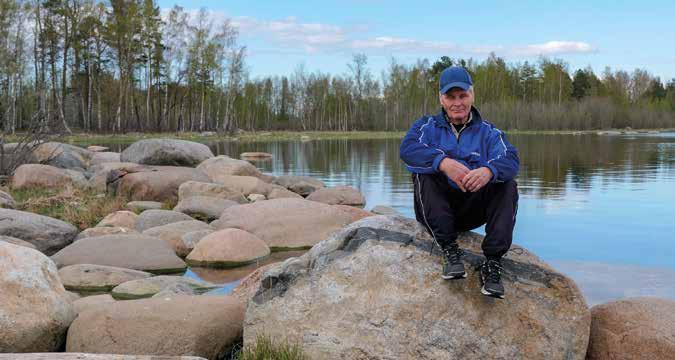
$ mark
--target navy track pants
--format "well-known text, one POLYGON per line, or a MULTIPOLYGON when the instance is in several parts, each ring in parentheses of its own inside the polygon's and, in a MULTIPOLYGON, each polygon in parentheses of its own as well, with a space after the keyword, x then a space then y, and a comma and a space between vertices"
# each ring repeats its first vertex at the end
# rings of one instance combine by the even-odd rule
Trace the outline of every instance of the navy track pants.
POLYGON ((489 183, 475 193, 461 191, 450 186, 447 177, 443 174, 414 174, 412 176, 414 187, 414 207, 417 221, 423 224, 434 238, 438 245, 445 248, 449 244, 456 241, 459 232, 467 231, 486 224, 486 235, 482 244, 484 255, 489 258, 500 258, 507 253, 511 245, 518 204, 518 197, 517 183, 513 180, 500 183, 489 183))

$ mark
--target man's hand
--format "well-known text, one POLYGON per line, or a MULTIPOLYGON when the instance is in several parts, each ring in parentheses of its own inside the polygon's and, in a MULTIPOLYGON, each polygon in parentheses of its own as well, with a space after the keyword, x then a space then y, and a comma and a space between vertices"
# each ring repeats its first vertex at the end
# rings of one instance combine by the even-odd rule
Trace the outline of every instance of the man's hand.
POLYGON ((465 166, 457 161, 449 158, 444 158, 439 165, 439 169, 459 187, 462 192, 466 192, 466 189, 463 183, 463 181, 468 173, 470 173, 469 169, 465 166))
POLYGON ((477 192, 483 187, 492 179, 493 175, 490 169, 486 167, 482 167, 470 171, 463 177, 462 184, 468 191, 473 192, 477 192))

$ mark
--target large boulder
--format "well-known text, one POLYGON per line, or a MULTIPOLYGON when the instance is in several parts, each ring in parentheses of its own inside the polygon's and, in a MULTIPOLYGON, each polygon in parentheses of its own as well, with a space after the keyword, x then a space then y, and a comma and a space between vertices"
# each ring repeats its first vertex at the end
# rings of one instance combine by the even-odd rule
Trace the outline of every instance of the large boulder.
POLYGON ((142 232, 148 229, 177 222, 195 220, 191 217, 183 213, 171 210, 151 209, 143 212, 138 216, 136 224, 136 230, 142 232))
POLYGON ((232 207, 225 210, 219 219, 211 224, 218 229, 235 228, 247 231, 259 237, 274 251, 309 248, 326 238, 330 233, 341 228, 354 221, 353 217, 347 212, 332 206, 316 202, 299 199, 274 199, 232 207))
POLYGON ((88 187, 88 181, 82 173, 78 171, 60 168, 48 165, 34 164, 24 164, 17 168, 11 178, 10 186, 14 189, 47 188, 59 188, 67 186, 78 187, 88 187))
POLYGON ((117 226, 103 226, 101 227, 95 227, 86 229, 79 233, 75 239, 75 241, 85 238, 90 237, 121 234, 124 235, 141 234, 133 229, 117 226))
POLYGON ((56 351, 60 349, 65 340, 66 330, 75 317, 75 313, 66 291, 60 281, 55 264, 46 256, 35 250, 0 241, 0 310, 0 352, 43 352, 56 351))
POLYGON ((0 209, 0 235, 5 235, 21 239, 35 245, 38 250, 48 255, 50 255, 70 244, 78 234, 78 229, 74 226, 60 220, 28 212, 8 209, 0 209))
POLYGON ((191 293, 188 295, 198 295, 216 288, 215 286, 210 284, 186 277, 180 276, 159 275, 154 277, 132 280, 121 284, 112 289, 112 296, 116 299, 124 300, 133 299, 137 299, 151 297, 165 289, 177 285, 185 286, 191 293))
POLYGON ((94 152, 91 158, 89 165, 92 166, 101 164, 106 163, 117 163, 121 162, 120 153, 112 152, 94 152))
POLYGON ((16 207, 16 203, 12 196, 4 191, 0 190, 0 208, 8 208, 12 209, 16 207))
POLYGON ((209 181, 208 177, 203 173, 197 169, 186 167, 170 167, 156 167, 149 171, 143 171, 123 174, 112 172, 108 177, 107 188, 109 192, 114 193, 119 196, 123 196, 131 200, 146 200, 163 202, 167 201, 172 202, 177 200, 179 186, 186 181, 198 181, 205 182, 209 181))
POLYGON ((90 166, 87 171, 90 174, 89 181, 90 186, 98 191, 102 192, 106 191, 109 178, 111 182, 129 173, 132 173, 146 171, 152 171, 153 169, 147 166, 133 163, 113 162, 107 162, 90 166))
MULTIPOLYGON (((221 184, 207 182, 187 181, 180 185, 178 192, 178 196, 179 200, 183 200, 192 197, 198 196, 219 198, 233 201, 242 204, 249 203, 242 191, 238 188, 231 187, 221 184)), ((259 181, 257 178, 255 181, 259 181)))
POLYGON ((258 178, 269 183, 272 179, 270 176, 262 174, 256 167, 247 161, 231 158, 225 155, 221 155, 206 160, 199 164, 196 168, 207 174, 211 180, 211 182, 220 183, 223 176, 228 176, 232 175, 239 176, 250 176, 258 178))
POLYGON ((324 188, 325 184, 321 181, 308 176, 302 176, 284 175, 276 178, 273 183, 284 187, 293 192, 305 197, 317 190, 324 188))
POLYGON ((80 292, 109 292, 115 287, 123 283, 134 280, 147 278, 153 275, 150 273, 136 270, 102 265, 82 264, 78 264, 63 267, 59 269, 58 273, 65 288, 68 290, 80 292))
POLYGON ((186 268, 185 263, 179 258, 168 244, 160 239, 142 235, 109 235, 85 238, 77 241, 53 255, 52 258, 59 267, 78 264, 87 264, 104 265, 144 271, 156 274, 183 272, 186 268))
POLYGON ((315 201, 332 205, 345 205, 363 207, 366 201, 364 196, 361 192, 354 188, 349 186, 339 186, 335 187, 318 189, 317 191, 313 192, 307 196, 307 200, 315 201))
POLYGON ((202 357, 184 356, 165 356, 143 355, 129 355, 107 354, 75 353, 42 353, 0 354, 0 360, 114 360, 195 360, 208 360, 202 357))
POLYGON ((80 313, 69 329, 66 350, 70 352, 91 352, 121 354, 188 355, 202 356, 208 359, 218 359, 224 357, 241 336, 245 309, 242 303, 230 296, 177 296, 170 298, 158 298, 124 301, 119 301, 108 305, 86 310, 80 313))
POLYGON ((73 301, 73 305, 75 312, 79 314, 86 309, 98 306, 102 306, 112 303, 116 301, 110 294, 98 294, 100 295, 95 295, 83 297, 73 301))
POLYGON ((133 201, 126 203, 125 208, 136 213, 140 213, 146 210, 156 209, 157 210, 163 208, 163 203, 154 201, 133 201))
POLYGON ((78 169, 82 170, 87 168, 90 160, 93 154, 91 151, 77 146, 55 142, 49 142, 38 145, 33 151, 34 160, 38 163, 44 164, 66 169, 78 169))
POLYGON ((206 229, 202 230, 188 232, 182 235, 181 238, 180 250, 179 256, 187 256, 201 240, 206 236, 216 231, 212 229, 206 229))
POLYGON ((182 257, 186 256, 190 253, 191 249, 184 246, 182 240, 183 235, 192 232, 204 230, 213 231, 213 228, 208 224, 204 222, 196 220, 186 220, 149 228, 142 233, 145 235, 163 239, 178 255, 182 257))
POLYGON ((244 345, 254 343, 258 335, 265 334, 276 340, 299 344, 310 359, 388 358, 443 359, 585 359, 591 316, 582 295, 572 280, 546 266, 537 258, 522 248, 518 256, 503 259, 504 270, 503 279, 507 291, 506 300, 495 299, 481 295, 479 275, 474 269, 484 258, 471 250, 481 245, 473 239, 463 240, 462 245, 467 251, 465 259, 469 266, 467 279, 448 282, 440 277, 441 257, 438 252, 432 253, 434 241, 416 221, 399 217, 374 216, 366 218, 335 233, 299 258, 291 258, 264 273, 259 290, 248 306, 244 328, 244 345))
POLYGON ((208 146, 198 143, 189 141, 173 139, 144 139, 136 142, 127 147, 121 154, 120 159, 124 162, 131 162, 140 164, 153 165, 184 166, 193 167, 214 156, 208 146))
POLYGON ((16 245, 21 246, 27 247, 32 249, 36 249, 35 245, 32 244, 23 240, 13 237, 10 236, 0 235, 0 241, 2 241, 16 245))
POLYGON ((592 320, 587 359, 591 360, 610 359, 671 359, 675 353, 675 301, 656 298, 642 297, 620 300, 594 306, 591 310, 592 320))
POLYGON ((190 266, 198 266, 222 268, 229 268, 243 266, 260 260, 266 257, 270 254, 270 250, 263 240, 248 232, 238 229, 224 229, 207 235, 199 241, 192 252, 187 256, 186 261, 190 266))
POLYGON ((226 208, 240 204, 231 200, 214 197, 200 196, 194 196, 186 198, 180 200, 173 210, 186 214, 192 217, 206 221, 212 221, 218 218, 226 208))
POLYGON ((121 227, 130 229, 134 229, 136 226, 138 215, 134 212, 122 210, 111 213, 104 217, 96 226, 99 227, 121 227))

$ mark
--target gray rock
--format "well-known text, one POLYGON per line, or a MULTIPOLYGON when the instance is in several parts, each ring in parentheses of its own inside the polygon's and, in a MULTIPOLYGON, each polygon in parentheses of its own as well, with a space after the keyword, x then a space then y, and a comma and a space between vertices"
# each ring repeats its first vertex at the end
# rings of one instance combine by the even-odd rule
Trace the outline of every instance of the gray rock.
POLYGON ((212 359, 223 358, 241 336, 243 319, 245 310, 243 304, 230 296, 178 296, 170 298, 161 298, 121 301, 80 313, 69 329, 66 350, 70 352, 92 352, 120 354, 192 355, 212 359))
POLYGON ((104 265, 144 271, 156 274, 181 272, 185 270, 186 266, 167 243, 160 239, 142 235, 106 235, 81 239, 58 252, 51 257, 59 267, 78 264, 89 264, 104 265))
POLYGON ((240 204, 231 200, 216 197, 198 196, 191 196, 193 197, 184 198, 180 200, 173 210, 186 214, 194 218, 206 221, 211 221, 217 219, 226 208, 240 204))
POLYGON ((323 182, 308 176, 302 176, 284 175, 276 178, 273 183, 284 187, 293 192, 305 197, 317 190, 325 187, 325 184, 323 182))
POLYGON ((170 210, 157 210, 151 209, 143 212, 139 215, 136 224, 136 230, 142 232, 151 228, 181 221, 194 220, 195 219, 183 213, 170 210))
POLYGON ((143 232, 144 235, 155 237, 164 240, 176 253, 178 255, 184 257, 192 250, 183 246, 182 236, 187 233, 202 230, 213 230, 213 228, 208 224, 204 222, 196 220, 186 220, 150 228, 143 232))
POLYGON ((672 359, 675 352, 675 301, 656 298, 643 297, 639 298, 631 298, 594 306, 591 310, 592 322, 587 356, 587 360, 622 359, 672 359))
POLYGON ((380 215, 401 215, 399 212, 391 207, 383 205, 375 205, 370 211, 375 214, 380 215))
POLYGON ((0 209, 0 235, 15 237, 33 244, 38 250, 48 255, 52 254, 73 242, 78 233, 78 229, 72 225, 57 219, 22 211, 6 209, 0 209))
POLYGON ((349 186, 336 186, 338 187, 325 188, 319 189, 307 196, 307 200, 315 201, 333 205, 345 205, 363 207, 366 201, 364 196, 361 192, 354 188, 349 186))
POLYGON ((162 355, 158 356, 152 355, 128 355, 106 354, 76 353, 71 352, 69 353, 26 353, 20 354, 16 353, 10 354, 0 354, 0 360, 208 360, 202 357, 184 356, 170 356, 162 355))
POLYGON ((16 203, 12 196, 9 194, 5 192, 0 190, 0 208, 8 208, 12 209, 16 207, 16 203))
POLYGON ((271 178, 263 174, 253 165, 247 161, 231 158, 225 155, 222 155, 205 160, 196 167, 206 174, 210 178, 211 182, 218 183, 224 183, 221 181, 223 176, 249 176, 258 178, 266 182, 269 182, 271 178))
POLYGON ((270 255, 270 250, 263 240, 252 234, 243 230, 232 228, 214 232, 204 237, 187 256, 186 261, 190 266, 197 266, 221 268, 228 268, 237 267, 257 262, 270 255))
POLYGON ((35 245, 32 244, 23 240, 13 237, 2 235, 0 235, 0 241, 2 241, 16 245, 21 246, 27 247, 32 249, 36 249, 35 245))
POLYGON ((18 167, 12 176, 10 185, 12 189, 50 188, 61 188, 67 186, 85 188, 90 185, 83 173, 75 170, 60 168, 48 165, 36 164, 25 164, 18 167))
POLYGON ((63 267, 59 269, 58 273, 65 288, 68 290, 80 292, 108 292, 118 285, 133 280, 141 279, 151 277, 151 273, 135 270, 110 266, 86 264, 77 264, 63 267))
POLYGON ((112 289, 112 295, 115 299, 124 300, 146 298, 150 297, 171 286, 178 284, 190 289, 189 295, 198 295, 216 288, 216 286, 186 277, 180 276, 173 276, 161 275, 142 279, 132 280, 121 284, 112 289))
POLYGON ((188 181, 208 181, 208 177, 202 172, 194 168, 186 167, 156 166, 149 170, 130 173, 126 173, 118 170, 114 170, 109 173, 106 182, 106 192, 119 196, 123 196, 131 200, 144 200, 164 202, 175 202, 178 197, 178 190, 181 184, 188 181))
POLYGON ((79 233, 75 239, 75 241, 90 237, 109 235, 118 235, 116 234, 125 235, 129 235, 140 234, 135 230, 124 227, 118 226, 102 226, 100 227, 88 228, 79 233))
POLYGON ((462 239, 468 271, 467 279, 448 282, 439 277, 442 264, 439 252, 431 253, 435 243, 416 221, 400 217, 372 216, 359 221, 333 234, 299 258, 291 258, 265 272, 258 292, 249 303, 244 327, 244 345, 253 343, 258 335, 264 333, 276 340, 297 343, 311 359, 359 358, 472 359, 585 359, 591 315, 575 283, 546 265, 524 249, 520 255, 503 259, 504 270, 503 279, 508 293, 503 301, 481 295, 479 275, 474 269, 484 258, 472 250, 479 246, 480 235, 470 235, 462 239))
POLYGON ((102 294, 96 295, 83 297, 78 299, 73 302, 73 306, 76 313, 78 314, 87 309, 105 305, 106 304, 114 303, 115 299, 109 294, 102 294))
POLYGON ((60 282, 56 267, 52 261, 42 253, 32 249, 0 241, 0 310, 0 352, 46 352, 59 350, 65 341, 67 328, 76 316, 66 291, 60 282))
POLYGON ((146 210, 157 210, 163 208, 163 203, 154 201, 132 201, 124 205, 127 209, 137 213, 140 213, 146 210))
POLYGON ((89 179, 90 186, 98 191, 105 192, 108 178, 114 174, 123 174, 146 171, 152 171, 151 167, 133 163, 116 162, 116 163, 109 162, 90 166, 86 171, 90 174, 89 179))
POLYGON ((33 154, 37 163, 49 165, 65 169, 86 169, 93 154, 91 151, 77 146, 55 142, 48 142, 40 145, 33 151, 33 154))
POLYGON ((185 257, 191 252, 201 239, 210 234, 214 232, 215 230, 206 229, 208 230, 191 231, 186 233, 181 236, 181 247, 186 250, 185 257))
POLYGON ((169 285, 165 287, 160 291, 152 296, 152 298, 172 298, 177 296, 186 295, 195 295, 195 289, 189 285, 181 282, 176 282, 175 284, 169 285))
POLYGON ((225 210, 219 220, 214 221, 211 225, 218 229, 235 228, 247 231, 259 237, 274 251, 309 248, 325 238, 332 232, 339 229, 355 220, 352 214, 337 207, 302 199, 275 199, 231 207, 225 210))
MULTIPOLYGON (((209 197, 213 197, 230 200, 242 204, 248 203, 248 201, 243 193, 239 188, 235 188, 220 184, 206 182, 188 181, 181 184, 178 191, 178 198, 181 200, 196 196, 209 197)), ((259 181, 256 178, 255 181, 259 181)))
POLYGON ((121 162, 120 153, 112 152, 94 152, 91 158, 89 165, 92 166, 101 164, 106 163, 117 163, 121 162))
POLYGON ((214 156, 208 146, 198 143, 189 141, 173 139, 143 139, 132 144, 123 151, 120 158, 124 162, 130 162, 149 165, 186 166, 193 167, 214 156))

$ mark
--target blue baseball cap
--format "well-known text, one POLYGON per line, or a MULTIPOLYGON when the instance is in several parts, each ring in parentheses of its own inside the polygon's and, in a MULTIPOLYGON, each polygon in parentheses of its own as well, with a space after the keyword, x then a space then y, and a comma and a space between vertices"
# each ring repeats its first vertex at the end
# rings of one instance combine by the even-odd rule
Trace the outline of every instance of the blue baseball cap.
POLYGON ((473 84, 471 77, 467 70, 463 67, 459 66, 450 66, 443 70, 440 76, 439 87, 440 93, 445 94, 451 89, 457 87, 467 91, 473 84))

